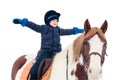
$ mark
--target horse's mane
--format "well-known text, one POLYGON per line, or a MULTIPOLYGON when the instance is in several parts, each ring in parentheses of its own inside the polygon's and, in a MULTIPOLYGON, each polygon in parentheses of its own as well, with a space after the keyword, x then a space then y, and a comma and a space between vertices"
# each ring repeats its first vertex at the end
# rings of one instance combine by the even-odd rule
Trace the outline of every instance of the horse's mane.
POLYGON ((79 58, 81 53, 80 52, 84 38, 84 34, 86 33, 83 33, 83 34, 76 38, 73 43, 73 53, 74 57, 73 55, 73 60, 77 61, 79 58))
POLYGON ((77 61, 81 55, 81 50, 83 41, 86 39, 88 40, 89 39, 95 35, 96 34, 98 34, 99 38, 100 36, 101 41, 106 41, 106 39, 104 35, 104 34, 100 28, 95 27, 91 28, 86 34, 85 32, 81 35, 76 38, 73 43, 73 51, 74 57, 73 55, 73 60, 77 61))

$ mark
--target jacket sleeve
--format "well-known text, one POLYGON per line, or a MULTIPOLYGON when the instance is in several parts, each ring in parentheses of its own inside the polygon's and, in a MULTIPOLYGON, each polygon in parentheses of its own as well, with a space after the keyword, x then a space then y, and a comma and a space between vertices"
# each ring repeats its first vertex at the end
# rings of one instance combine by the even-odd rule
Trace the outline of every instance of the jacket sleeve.
POLYGON ((31 29, 39 33, 42 33, 42 30, 43 32, 45 27, 42 26, 34 23, 30 21, 29 20, 26 26, 31 29))
POLYGON ((60 28, 60 35, 63 35, 61 36, 66 35, 72 35, 73 33, 73 29, 64 29, 60 28))

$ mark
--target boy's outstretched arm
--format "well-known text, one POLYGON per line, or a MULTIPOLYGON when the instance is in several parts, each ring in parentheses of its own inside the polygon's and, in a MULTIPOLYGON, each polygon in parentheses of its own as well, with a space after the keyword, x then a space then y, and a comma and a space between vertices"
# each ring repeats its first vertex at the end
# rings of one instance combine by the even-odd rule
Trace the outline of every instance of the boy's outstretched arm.
POLYGON ((41 33, 44 29, 45 31, 45 27, 43 27, 40 25, 33 23, 35 22, 28 21, 28 19, 26 18, 21 19, 17 18, 14 18, 13 21, 14 24, 21 24, 24 28, 26 26, 31 29, 39 33, 41 33))
POLYGON ((60 28, 60 35, 70 35, 74 34, 75 35, 79 33, 83 33, 84 31, 84 29, 76 28, 78 27, 74 27, 71 29, 64 29, 60 28))

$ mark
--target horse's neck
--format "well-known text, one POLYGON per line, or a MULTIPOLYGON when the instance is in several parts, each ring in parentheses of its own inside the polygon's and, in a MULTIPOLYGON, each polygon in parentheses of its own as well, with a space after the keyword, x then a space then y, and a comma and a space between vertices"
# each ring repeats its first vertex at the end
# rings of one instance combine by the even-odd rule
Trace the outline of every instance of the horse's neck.
POLYGON ((68 52, 67 54, 68 56, 69 63, 73 63, 74 62, 74 58, 72 57, 74 57, 73 50, 73 43, 71 44, 66 48, 68 52))
POLYGON ((73 55, 74 57, 73 50, 73 43, 72 43, 68 46, 55 56, 56 59, 56 57, 59 58, 63 58, 61 59, 66 58, 65 61, 67 58, 67 56, 70 63, 73 63, 73 55))
MULTIPOLYGON (((74 64, 78 63, 78 62, 83 65, 83 56, 80 56, 78 60, 76 61, 74 57, 76 54, 76 52, 75 54, 73 49, 75 48, 73 48, 74 46, 73 47, 74 43, 71 43, 68 47, 64 49, 62 53, 67 56, 68 56, 69 63, 74 64)), ((80 52, 80 54, 81 54, 81 53, 80 52)))
POLYGON ((65 80, 67 75, 66 74, 66 70, 68 70, 68 72, 67 73, 70 78, 70 79, 74 80, 76 79, 74 78, 75 79, 71 79, 74 77, 72 76, 71 75, 72 70, 76 70, 76 64, 80 62, 78 61, 75 62, 74 58, 72 57, 74 56, 73 49, 73 43, 71 44, 59 53, 55 55, 53 62, 53 64, 51 65, 53 65, 51 74, 50 79, 51 80, 65 80))

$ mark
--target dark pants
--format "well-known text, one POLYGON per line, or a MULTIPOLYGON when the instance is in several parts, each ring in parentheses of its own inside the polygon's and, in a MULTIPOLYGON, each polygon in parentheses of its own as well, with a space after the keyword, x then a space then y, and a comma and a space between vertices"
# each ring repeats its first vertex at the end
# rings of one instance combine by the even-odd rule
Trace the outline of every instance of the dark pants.
POLYGON ((40 51, 39 51, 37 56, 36 61, 32 67, 30 71, 30 76, 31 74, 30 80, 37 80, 37 74, 39 66, 42 60, 46 58, 51 58, 53 54, 53 52, 48 51, 44 51, 42 50, 40 51))

